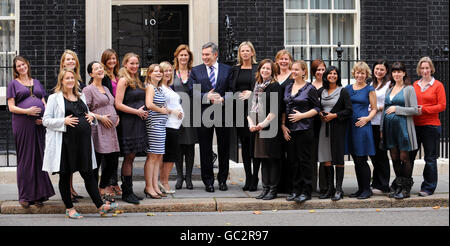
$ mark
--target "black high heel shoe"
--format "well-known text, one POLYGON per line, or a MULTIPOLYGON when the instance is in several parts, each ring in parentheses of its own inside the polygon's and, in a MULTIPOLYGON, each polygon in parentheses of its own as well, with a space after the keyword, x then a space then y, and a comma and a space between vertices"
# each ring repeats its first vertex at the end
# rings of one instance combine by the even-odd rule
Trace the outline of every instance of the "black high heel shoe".
POLYGON ((334 195, 331 199, 333 201, 338 201, 342 199, 343 199, 344 194, 343 191, 341 191, 337 190, 334 195))
POLYGON ((144 189, 144 193, 147 198, 157 199, 161 199, 162 197, 158 195, 154 196, 149 193, 144 189))

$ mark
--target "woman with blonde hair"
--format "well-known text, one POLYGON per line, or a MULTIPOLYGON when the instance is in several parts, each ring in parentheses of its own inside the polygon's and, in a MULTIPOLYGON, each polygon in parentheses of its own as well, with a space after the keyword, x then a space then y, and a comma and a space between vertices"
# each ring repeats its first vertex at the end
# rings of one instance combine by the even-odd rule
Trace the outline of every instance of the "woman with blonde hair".
POLYGON ((60 71, 64 68, 68 68, 73 70, 75 73, 75 78, 77 82, 78 80, 80 90, 81 90, 86 86, 82 81, 80 73, 80 64, 79 59, 77 55, 74 51, 68 49, 66 50, 65 50, 61 57, 60 62, 60 71))
MULTIPOLYGON (((239 105, 243 106, 244 117, 248 117, 248 105, 250 97, 256 81, 254 76, 257 71, 258 65, 256 62, 256 53, 252 43, 250 41, 246 41, 239 44, 238 55, 238 64, 232 68, 232 72, 231 89, 233 93, 239 92, 240 105, 236 103, 236 109, 239 105)), ((235 123, 237 135, 241 144, 242 151, 241 151, 245 174, 245 182, 243 190, 256 191, 259 179, 258 176, 260 166, 260 162, 253 160, 253 169, 252 166, 252 160, 250 154, 250 133, 247 122, 245 120, 243 126, 236 125, 235 123)), ((236 116, 236 120, 240 116, 236 116)))
POLYGON ((165 152, 163 156, 163 160, 160 166, 160 183, 158 184, 161 191, 168 194, 175 193, 175 191, 171 190, 169 184, 169 177, 170 173, 173 168, 175 161, 177 161, 180 150, 179 139, 179 130, 184 116, 182 107, 180 101, 180 97, 172 88, 174 75, 172 66, 169 62, 165 61, 160 63, 160 66, 164 72, 161 84, 161 88, 166 99, 167 109, 171 111, 167 118, 166 129, 165 152))
POLYGON ((312 165, 313 139, 314 135, 313 128, 313 122, 314 116, 320 112, 320 105, 316 89, 311 83, 307 83, 308 75, 308 69, 305 61, 301 60, 293 62, 292 69, 292 76, 294 83, 287 85, 283 95, 283 101, 282 128, 285 139, 288 143, 287 149, 289 166, 289 172, 291 176, 293 191, 287 199, 289 201, 295 201, 301 203, 311 199, 312 187, 312 165))
POLYGON ((376 96, 375 90, 372 86, 367 84, 366 81, 371 75, 371 71, 367 63, 360 61, 355 64, 352 70, 352 74, 356 81, 354 84, 350 84, 345 88, 350 95, 353 109, 352 119, 348 126, 345 150, 345 154, 351 154, 354 162, 355 171, 358 184, 358 191, 350 195, 350 197, 355 197, 359 199, 366 199, 371 197, 372 193, 370 187, 371 171, 367 161, 369 156, 375 154, 375 148, 373 135, 372 131, 371 120, 375 116, 377 111, 376 96), (370 104, 371 111, 368 110, 370 104))
POLYGON ((43 166, 42 170, 52 173, 59 173, 60 178, 59 183, 59 188, 62 199, 66 207, 66 217, 74 219, 79 219, 83 217, 73 208, 70 189, 70 177, 74 172, 78 171, 85 182, 85 186, 91 198, 102 215, 112 211, 118 208, 118 204, 115 203, 103 202, 100 196, 93 170, 97 167, 94 148, 91 135, 91 123, 97 124, 95 117, 89 112, 84 94, 80 93, 76 77, 76 73, 72 70, 65 68, 60 71, 58 78, 58 82, 55 88, 55 93, 48 98, 48 106, 43 117, 43 125, 47 128, 45 149, 43 166))
MULTIPOLYGON (((443 112, 446 108, 446 99, 445 88, 441 82, 434 78, 435 68, 432 60, 428 57, 422 57, 418 62, 416 71, 421 78, 413 83, 418 103, 420 107, 419 115, 414 116, 414 121, 419 149, 421 145, 423 145, 424 153, 425 167, 423 171, 423 176, 424 180, 421 185, 419 195, 424 197, 433 194, 437 186, 438 178, 437 160, 439 151, 439 141, 441 133, 441 123, 439 117, 439 113, 443 112)), ((416 150, 411 153, 411 161, 413 162, 418 151, 416 150)))
MULTIPOLYGON (((294 61, 292 54, 286 49, 281 49, 283 50, 278 51, 275 57, 276 70, 274 76, 281 86, 282 93, 284 93, 287 86, 293 83, 293 79, 291 78, 292 72, 292 65, 294 61)), ((285 193, 292 193, 292 184, 291 175, 289 172, 289 164, 287 158, 287 148, 288 144, 286 140, 282 137, 282 146, 281 169, 281 176, 280 181, 278 185, 278 192, 285 193)))
MULTIPOLYGON (((180 127, 179 132, 179 139, 180 149, 177 160, 175 163, 177 172, 177 176, 176 180, 175 189, 181 189, 184 180, 186 183, 186 189, 193 189, 192 178, 192 172, 194 163, 195 145, 198 141, 197 130, 193 126, 193 103, 192 96, 190 96, 189 108, 183 108, 183 111, 191 117, 184 117, 183 123, 180 127), (183 176, 183 158, 185 161, 186 172, 183 176)), ((193 55, 188 46, 184 44, 179 45, 174 53, 174 71, 173 88, 175 92, 182 92, 186 94, 189 94, 190 89, 188 81, 189 76, 192 69, 193 59, 193 55)), ((186 105, 184 102, 182 106, 186 105)))
POLYGON ((166 122, 171 110, 166 107, 166 99, 161 87, 164 71, 162 67, 158 64, 153 64, 148 67, 145 82, 146 87, 145 104, 149 111, 149 115, 146 121, 146 126, 148 147, 146 151, 147 153, 147 157, 144 168, 145 178, 145 187, 144 192, 147 197, 157 199, 167 196, 160 191, 158 184, 158 180, 159 168, 162 163, 165 151, 166 129, 166 122))
POLYGON ((136 153, 143 153, 147 148, 145 121, 148 116, 148 111, 145 110, 145 89, 139 78, 139 56, 134 53, 127 53, 122 62, 122 67, 119 71, 119 80, 116 93, 115 102, 115 106, 120 118, 120 122, 118 128, 118 132, 120 151, 124 156, 121 173, 122 185, 122 200, 134 204, 138 204, 143 198, 136 196, 133 191, 132 175, 133 163, 136 153))
MULTIPOLYGON (((68 49, 66 50, 65 50, 61 57, 60 62, 60 71, 62 71, 64 67, 73 70, 75 74, 75 80, 77 81, 78 87, 80 91, 86 86, 82 81, 80 73, 80 64, 79 59, 77 55, 74 51, 68 49)), ((73 178, 71 175, 70 180, 70 185, 72 200, 75 203, 79 201, 77 199, 85 198, 81 196, 74 190, 73 185, 73 178)))

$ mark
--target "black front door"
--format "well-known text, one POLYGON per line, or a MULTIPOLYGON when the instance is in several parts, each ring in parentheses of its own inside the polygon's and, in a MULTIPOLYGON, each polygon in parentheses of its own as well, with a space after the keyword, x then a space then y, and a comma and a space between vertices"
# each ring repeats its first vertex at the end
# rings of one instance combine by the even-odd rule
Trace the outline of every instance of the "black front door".
POLYGON ((165 61, 173 62, 173 54, 178 45, 183 44, 188 44, 189 40, 188 9, 188 5, 123 5, 112 7, 112 44, 113 48, 118 53, 121 62, 125 54, 129 52, 133 52, 139 55, 141 59, 141 66, 146 69, 150 64, 165 61))

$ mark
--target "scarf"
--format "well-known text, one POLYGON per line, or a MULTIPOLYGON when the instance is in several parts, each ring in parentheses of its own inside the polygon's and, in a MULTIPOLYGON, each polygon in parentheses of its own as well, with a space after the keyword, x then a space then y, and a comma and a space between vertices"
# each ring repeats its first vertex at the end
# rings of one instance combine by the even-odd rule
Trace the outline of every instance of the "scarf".
POLYGON ((269 78, 269 79, 262 83, 256 83, 255 87, 253 91, 254 95, 252 99, 252 105, 251 112, 254 113, 262 113, 261 109, 263 108, 262 99, 263 92, 270 83, 272 79, 273 78, 269 78))

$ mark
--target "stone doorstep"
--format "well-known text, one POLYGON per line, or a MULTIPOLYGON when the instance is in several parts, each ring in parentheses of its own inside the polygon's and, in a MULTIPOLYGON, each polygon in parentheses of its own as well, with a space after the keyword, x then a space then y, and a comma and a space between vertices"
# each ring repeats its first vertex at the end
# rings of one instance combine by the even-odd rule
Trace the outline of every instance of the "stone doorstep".
MULTIPOLYGON (((346 197, 342 200, 335 202, 328 199, 322 200, 315 198, 302 204, 298 204, 294 202, 289 202, 283 197, 268 201, 259 200, 252 198, 207 198, 185 199, 164 199, 158 200, 144 199, 140 205, 136 205, 120 202, 120 209, 125 213, 168 212, 202 212, 245 211, 255 211, 272 210, 273 213, 279 210, 302 210, 328 209, 381 208, 424 207, 448 207, 449 203, 449 194, 437 194, 427 197, 420 197, 412 194, 411 198, 400 200, 383 196, 373 196, 369 199, 361 200, 346 197)), ((65 214, 65 209, 64 204, 60 201, 46 201, 44 207, 40 208, 32 206, 28 209, 23 209, 17 201, 6 201, 0 204, 0 214, 65 214)), ((97 213, 97 209, 92 202, 85 200, 75 205, 75 207, 80 213, 85 214, 97 213)))

